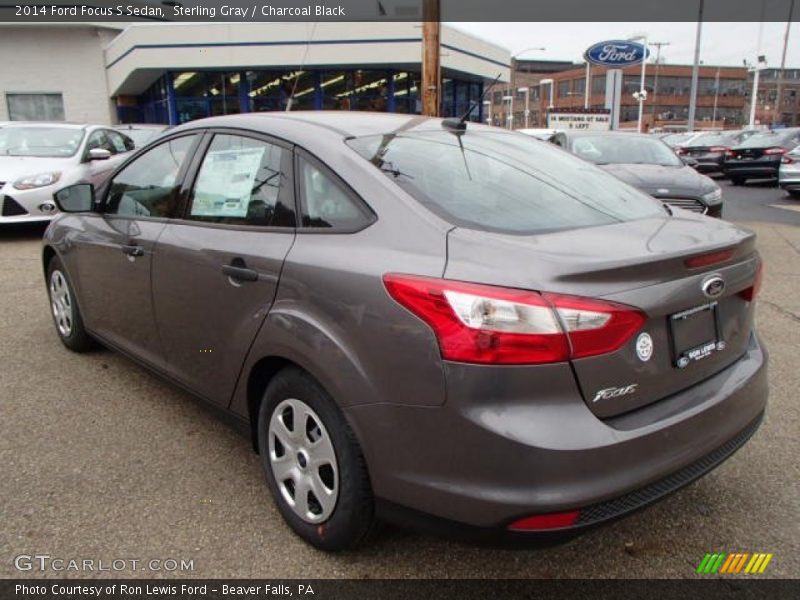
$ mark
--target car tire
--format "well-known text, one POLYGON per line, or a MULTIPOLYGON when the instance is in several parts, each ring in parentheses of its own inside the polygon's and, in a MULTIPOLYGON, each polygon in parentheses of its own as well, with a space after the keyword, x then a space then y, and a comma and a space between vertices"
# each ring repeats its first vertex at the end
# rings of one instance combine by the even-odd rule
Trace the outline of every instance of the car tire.
POLYGON ((258 417, 258 446, 268 486, 283 518, 296 534, 310 544, 321 550, 336 551, 353 548, 363 542, 374 528, 375 518, 374 500, 365 460, 355 436, 335 402, 319 383, 306 372, 296 367, 287 367, 274 376, 265 390, 258 417), (303 423, 299 423, 296 415, 301 415, 303 423))
POLYGON ((787 190, 789 196, 794 199, 800 199, 800 191, 796 190, 787 190))
POLYGON ((741 186, 745 185, 746 181, 746 179, 741 177, 731 177, 731 181, 734 186, 741 186))
POLYGON ((86 352, 97 348, 98 344, 86 331, 78 304, 75 297, 74 289, 64 268, 59 258, 53 257, 47 267, 47 287, 53 320, 57 335, 64 345, 69 349, 75 352, 86 352))

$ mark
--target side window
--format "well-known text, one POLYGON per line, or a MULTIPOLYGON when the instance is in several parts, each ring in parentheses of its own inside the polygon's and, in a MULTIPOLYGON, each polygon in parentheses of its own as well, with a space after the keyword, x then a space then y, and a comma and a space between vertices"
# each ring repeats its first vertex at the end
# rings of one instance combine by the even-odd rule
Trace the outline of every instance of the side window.
POLYGON ((93 149, 100 148, 108 150, 114 152, 110 145, 103 130, 95 130, 89 137, 87 141, 86 150, 87 152, 93 149))
POLYGON ((370 224, 374 217, 365 206, 350 193, 332 176, 302 157, 299 162, 299 179, 301 195, 302 217, 303 227, 330 228, 345 231, 352 231, 360 229, 370 224))
POLYGON ((191 135, 177 138, 157 146, 143 154, 130 163, 112 179, 106 201, 106 213, 131 216, 168 217, 175 213, 178 193, 178 175, 196 137, 191 135))
POLYGON ((209 222, 278 227, 295 227, 295 217, 290 183, 287 176, 291 163, 291 153, 277 145, 247 137, 225 134, 216 134, 210 144, 197 175, 192 194, 189 212, 189 219, 209 222))
POLYGON ((105 133, 110 143, 112 153, 114 154, 126 152, 134 148, 131 140, 119 132, 112 130, 106 130, 105 133))

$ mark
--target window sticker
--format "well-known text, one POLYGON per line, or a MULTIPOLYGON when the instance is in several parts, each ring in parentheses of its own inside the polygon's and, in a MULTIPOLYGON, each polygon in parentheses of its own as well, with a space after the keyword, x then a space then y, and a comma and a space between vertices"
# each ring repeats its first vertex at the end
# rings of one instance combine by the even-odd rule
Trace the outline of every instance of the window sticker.
POLYGON ((246 217, 250 200, 266 147, 262 146, 251 148, 240 148, 228 150, 210 151, 205 158, 197 180, 191 211, 191 216, 220 217, 246 217))

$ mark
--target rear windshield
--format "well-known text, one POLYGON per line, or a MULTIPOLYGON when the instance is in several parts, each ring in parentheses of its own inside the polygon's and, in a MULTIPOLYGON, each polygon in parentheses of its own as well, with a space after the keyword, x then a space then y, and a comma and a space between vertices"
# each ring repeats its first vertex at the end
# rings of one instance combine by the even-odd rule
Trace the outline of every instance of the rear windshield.
POLYGON ((741 143, 739 147, 764 148, 783 145, 789 141, 797 132, 782 132, 768 131, 770 132, 759 133, 752 135, 741 143))
POLYGON ((736 141, 737 133, 707 133, 699 136, 691 141, 686 147, 697 146, 722 146, 729 145, 736 141))
POLYGON ((350 139, 347 143, 427 208, 455 225, 476 229, 515 234, 525 234, 610 224, 663 215, 665 210, 660 203, 593 166, 557 148, 520 134, 486 130, 470 131, 460 135, 443 130, 439 131, 399 135, 371 136, 350 139))

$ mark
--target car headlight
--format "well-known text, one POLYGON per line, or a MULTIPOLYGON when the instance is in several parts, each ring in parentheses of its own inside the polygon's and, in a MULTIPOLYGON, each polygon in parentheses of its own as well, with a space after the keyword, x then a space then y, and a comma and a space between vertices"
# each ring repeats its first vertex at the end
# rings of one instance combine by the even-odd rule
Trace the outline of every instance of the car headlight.
POLYGON ((14 182, 13 187, 18 190, 25 190, 48 186, 54 184, 60 179, 61 173, 59 172, 45 172, 21 178, 14 182))
POLYGON ((722 198, 722 192, 720 188, 717 188, 713 190, 702 195, 702 197, 705 202, 711 204, 715 204, 721 202, 722 198))

